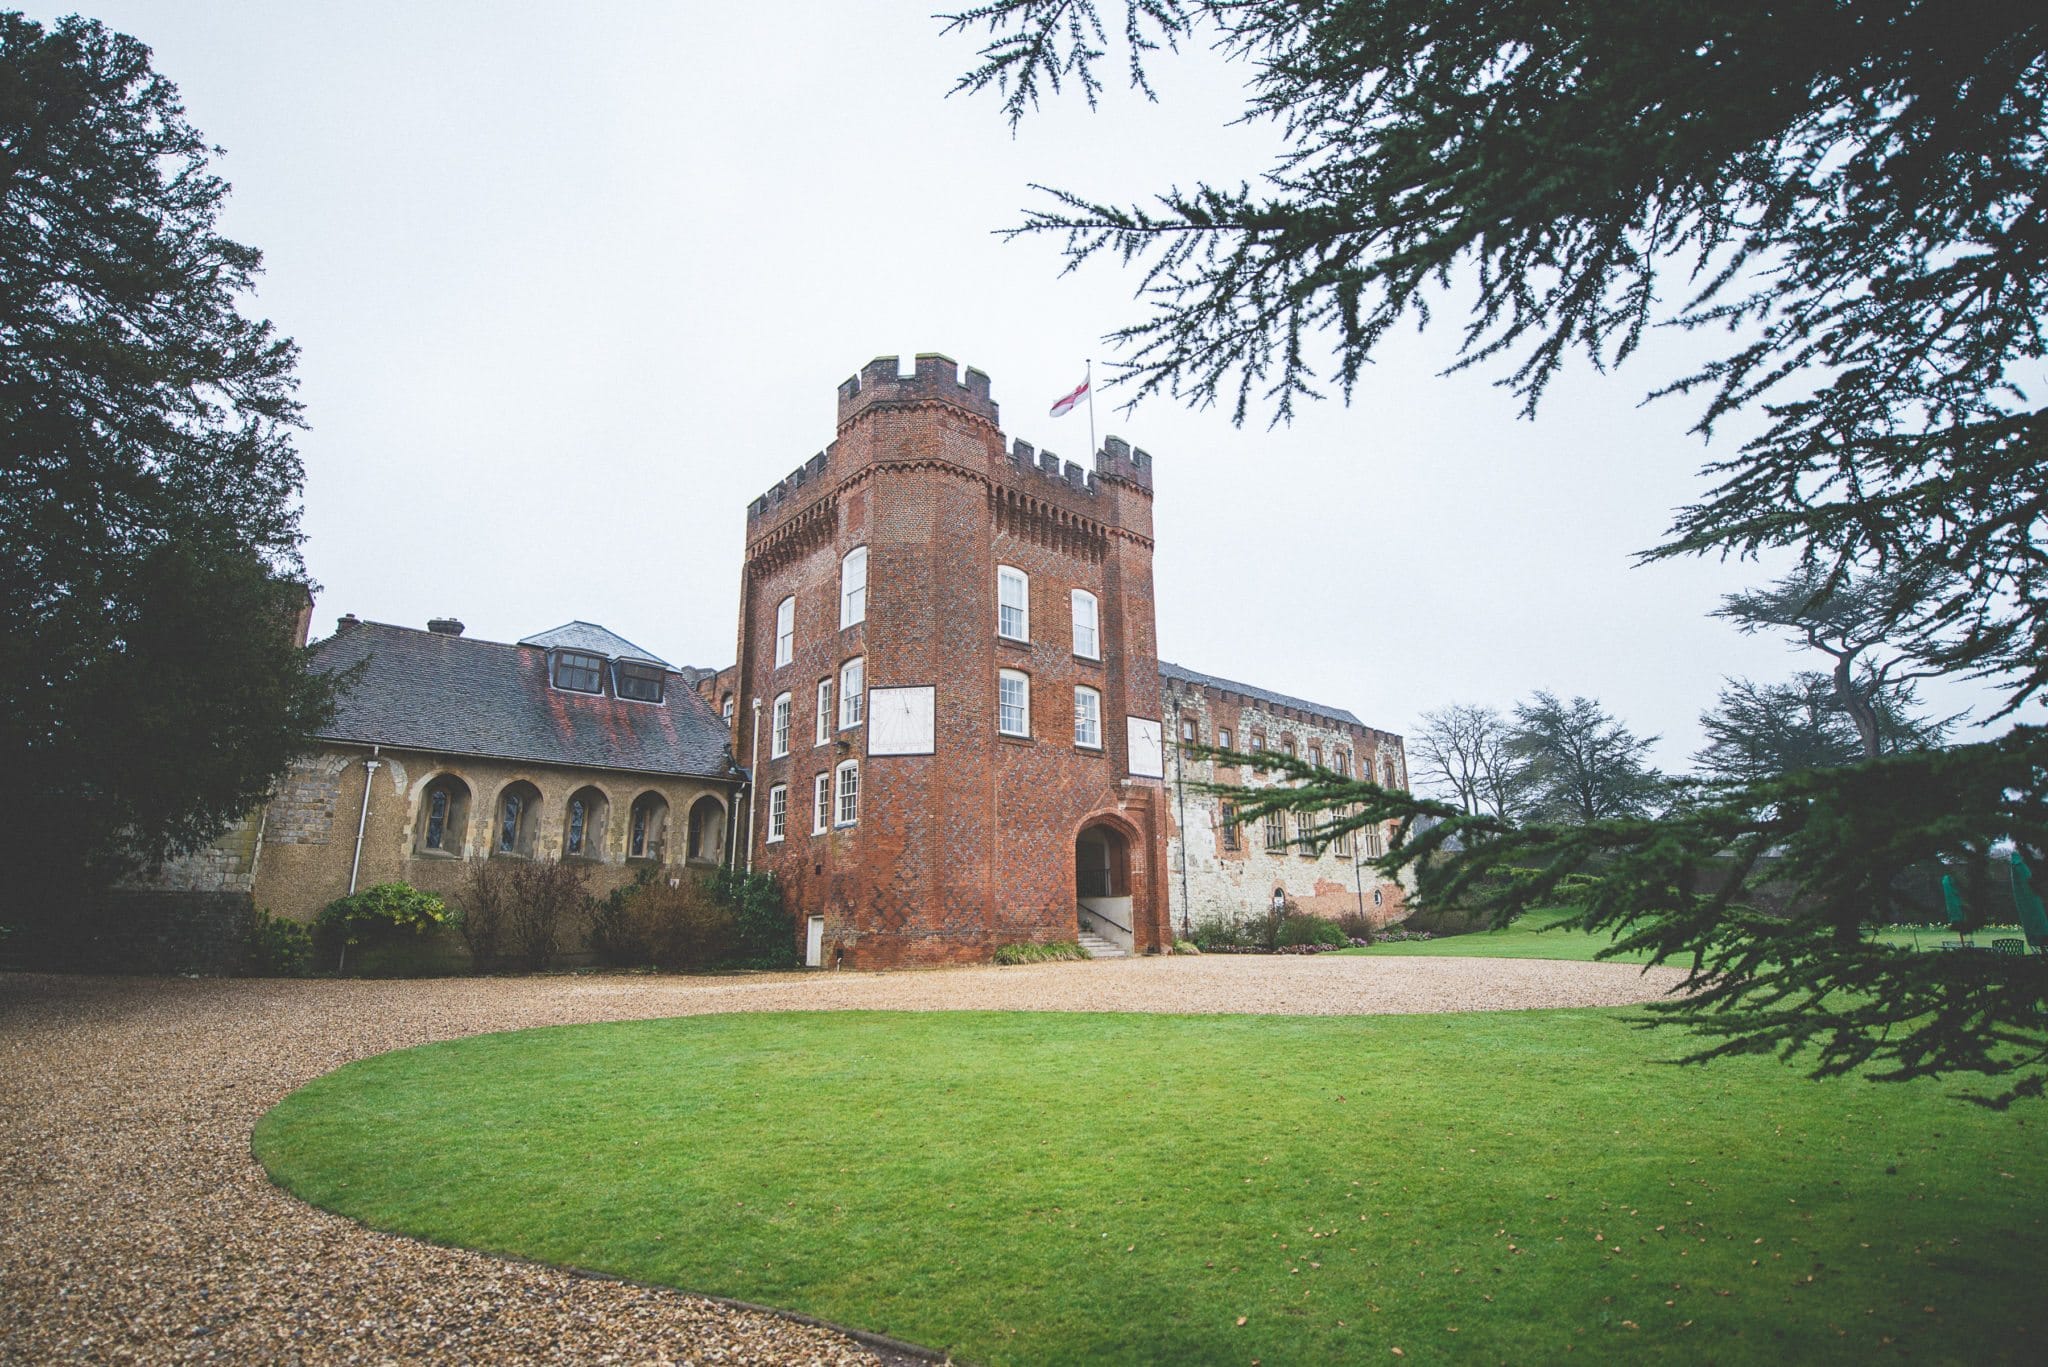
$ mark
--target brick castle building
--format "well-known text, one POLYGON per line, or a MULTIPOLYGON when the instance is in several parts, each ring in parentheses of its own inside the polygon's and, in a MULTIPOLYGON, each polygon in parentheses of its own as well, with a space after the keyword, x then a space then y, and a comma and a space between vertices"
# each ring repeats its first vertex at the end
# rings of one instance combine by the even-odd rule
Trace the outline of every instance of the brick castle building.
POLYGON ((873 967, 983 959, 1003 943, 1072 939, 1078 927, 1140 954, 1164 948, 1193 918, 1263 909, 1276 896, 1329 915, 1354 904, 1383 921, 1399 906, 1399 887, 1361 869, 1353 848, 1244 841, 1181 761, 1182 740, 1230 744, 1205 718, 1244 715, 1243 743, 1285 745, 1357 774, 1404 776, 1397 737, 1366 728, 1351 714, 1159 663, 1154 608, 1151 457, 1110 436, 1087 469, 1003 436, 986 374, 921 354, 909 376, 883 356, 840 386, 834 442, 748 506, 736 665, 705 680, 703 693, 731 719, 734 758, 753 777, 735 852, 777 875, 802 924, 808 962, 873 967))
MULTIPOLYGON (((161 896, 183 897, 229 945, 250 903, 304 920, 355 888, 394 878, 453 896, 468 858, 578 859, 601 891, 642 871, 744 864, 779 876, 807 964, 879 967, 984 960, 1003 944, 1092 936, 1131 953, 1156 952, 1201 919, 1261 913, 1278 899, 1326 916, 1353 908, 1379 922, 1399 915, 1402 888, 1361 863, 1379 841, 1319 846, 1282 821, 1249 832, 1201 784, 1250 777, 1189 757, 1186 744, 1283 749, 1352 775, 1406 784, 1400 740, 1340 710, 1160 662, 1156 646, 1151 457, 1110 436, 1087 469, 1003 436, 986 374, 922 354, 908 376, 885 356, 839 387, 834 441, 748 507, 735 665, 719 671, 671 666, 603 628, 579 621, 511 644, 470 639, 452 617, 421 630, 348 618, 312 650, 315 667, 361 670, 335 719, 259 810, 212 845, 157 870, 143 925, 170 924, 161 896)), ((173 966, 204 967, 197 951, 173 966)))

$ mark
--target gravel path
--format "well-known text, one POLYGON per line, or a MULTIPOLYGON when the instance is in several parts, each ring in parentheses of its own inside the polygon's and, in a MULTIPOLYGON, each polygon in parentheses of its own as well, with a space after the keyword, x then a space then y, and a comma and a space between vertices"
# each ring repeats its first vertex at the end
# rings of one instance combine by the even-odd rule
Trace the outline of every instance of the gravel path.
POLYGON ((1475 959, 1213 956, 885 974, 760 975, 738 980, 611 976, 401 982, 113 979, 0 974, 0 1360, 301 1361, 850 1363, 875 1361, 869 1349, 830 1330, 679 1293, 634 1287, 381 1234, 309 1207, 271 1185, 248 1151, 254 1121, 292 1088, 355 1058, 448 1037, 547 1024, 770 1009, 1030 1009, 1352 1014, 1636 1003, 1670 989, 1679 973, 1610 964, 1475 959))

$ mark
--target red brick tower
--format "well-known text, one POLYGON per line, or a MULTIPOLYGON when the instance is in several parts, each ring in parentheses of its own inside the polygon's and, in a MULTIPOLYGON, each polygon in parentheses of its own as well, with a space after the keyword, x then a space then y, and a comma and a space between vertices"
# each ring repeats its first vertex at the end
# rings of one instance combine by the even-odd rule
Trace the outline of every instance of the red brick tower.
POLYGON ((898 377, 896 357, 877 358, 839 388, 837 440, 749 507, 737 663, 732 675, 735 755, 754 770, 753 803, 737 845, 780 878, 812 959, 861 967, 981 960, 1003 943, 1075 939, 1077 923, 1143 953, 1169 940, 1153 583, 1151 458, 1110 437, 1088 471, 1020 441, 1006 451, 987 376, 937 355, 918 355, 914 377, 898 377))

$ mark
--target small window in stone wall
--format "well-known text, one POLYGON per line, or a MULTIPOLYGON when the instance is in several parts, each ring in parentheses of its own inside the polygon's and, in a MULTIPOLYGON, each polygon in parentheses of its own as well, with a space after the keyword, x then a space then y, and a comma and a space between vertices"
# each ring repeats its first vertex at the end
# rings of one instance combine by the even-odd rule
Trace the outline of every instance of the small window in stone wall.
POLYGON ((1241 846, 1240 830, 1235 803, 1224 802, 1221 806, 1221 822, 1222 848, 1227 851, 1238 851, 1241 846))
POLYGON ((493 848, 499 854, 530 856, 533 852, 535 827, 540 801, 538 792, 531 783, 520 781, 511 785, 500 794, 494 823, 493 848))
POLYGON ((416 845, 421 853, 459 857, 464 854, 470 793, 466 784, 452 775, 442 775, 429 783, 422 799, 416 845))
POLYGON ((565 811, 562 848, 565 857, 593 859, 602 857, 608 804, 602 792, 594 787, 584 787, 572 795, 565 811))
POLYGON ((664 857, 668 805, 661 795, 649 792, 636 799, 631 810, 628 834, 628 858, 659 861, 664 857))
POLYGON ((1285 850, 1286 836, 1284 814, 1277 812, 1271 812, 1264 817, 1264 846, 1268 852, 1285 850))
POLYGON ((1230 750, 1232 743, 1231 731, 1227 728, 1219 728, 1217 732, 1217 745, 1219 749, 1230 750))

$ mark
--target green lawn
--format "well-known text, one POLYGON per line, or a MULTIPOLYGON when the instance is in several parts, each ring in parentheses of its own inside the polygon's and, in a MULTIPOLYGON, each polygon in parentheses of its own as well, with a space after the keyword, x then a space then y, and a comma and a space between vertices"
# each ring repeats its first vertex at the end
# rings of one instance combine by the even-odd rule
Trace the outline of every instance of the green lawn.
POLYGON ((278 1181, 314 1202, 387 1229, 796 1309, 993 1362, 1218 1362, 1451 1361, 1661 1360, 1740 1362, 1864 1361, 1880 1350, 1938 1362, 2033 1358, 2025 1336, 2043 1330, 2048 1170, 2034 1111, 1999 1116, 1952 1100, 1943 1086, 1812 1083, 1766 1059, 1679 1070, 1655 1061, 1682 1041, 1627 1029, 1625 1011, 1535 1011, 1410 1017, 1323 1018, 973 1013, 782 1013, 572 1027, 468 1039, 361 1060, 292 1094, 259 1123, 255 1151, 278 1181))
MULTIPOLYGON (((1485 957, 1592 960, 1611 942, 1611 937, 1558 928, 1558 923, 1571 913, 1556 909, 1530 912, 1502 929, 1447 936, 1425 941, 1405 941, 1332 951, 1349 955, 1485 957)), ((1939 941, 1955 942, 1954 934, 1928 926, 1915 930, 1888 927, 1871 932, 1869 938, 1905 949, 1933 950, 1939 941)), ((1978 933, 1977 942, 1988 945, 1997 934, 2018 934, 2010 928, 1993 928, 1978 933)), ((1612 956, 1612 962, 1647 963, 1649 955, 1638 952, 1612 956)))

